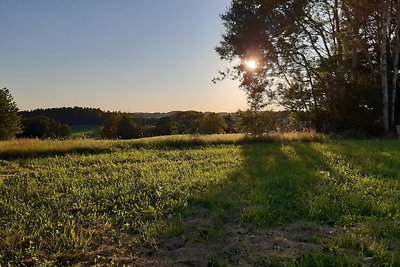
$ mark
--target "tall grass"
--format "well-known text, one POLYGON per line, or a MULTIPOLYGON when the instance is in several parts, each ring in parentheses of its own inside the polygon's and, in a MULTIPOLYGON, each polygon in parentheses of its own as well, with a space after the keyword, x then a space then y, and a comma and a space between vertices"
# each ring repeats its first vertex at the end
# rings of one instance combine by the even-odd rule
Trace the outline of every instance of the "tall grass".
POLYGON ((298 141, 302 142, 319 141, 329 140, 329 136, 312 132, 288 132, 286 133, 274 133, 261 135, 241 134, 223 134, 201 135, 178 135, 154 137, 137 139, 132 141, 131 144, 152 146, 185 145, 189 146, 204 145, 231 144, 259 143, 266 142, 287 142, 298 141))

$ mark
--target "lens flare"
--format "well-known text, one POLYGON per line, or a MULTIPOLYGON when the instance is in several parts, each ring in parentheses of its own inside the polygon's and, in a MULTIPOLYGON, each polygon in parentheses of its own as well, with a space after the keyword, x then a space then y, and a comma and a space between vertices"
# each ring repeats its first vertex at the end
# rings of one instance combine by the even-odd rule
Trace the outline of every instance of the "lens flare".
POLYGON ((252 70, 255 70, 257 67, 257 61, 253 60, 247 60, 249 61, 245 61, 245 63, 246 67, 252 70))

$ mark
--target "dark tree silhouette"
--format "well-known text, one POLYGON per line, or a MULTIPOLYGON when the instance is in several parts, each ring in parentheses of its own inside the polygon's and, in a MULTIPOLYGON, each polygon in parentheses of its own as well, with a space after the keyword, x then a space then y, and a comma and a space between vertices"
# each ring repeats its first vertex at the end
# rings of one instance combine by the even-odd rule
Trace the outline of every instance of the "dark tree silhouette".
POLYGON ((387 133, 396 123, 397 92, 400 43, 400 2, 392 0, 373 1, 363 0, 323 0, 319 1, 303 0, 286 1, 282 0, 270 1, 249 0, 243 1, 232 0, 231 4, 227 11, 221 15, 225 28, 225 32, 220 43, 216 50, 222 59, 233 62, 234 66, 222 72, 217 79, 230 78, 239 80, 241 86, 247 94, 251 110, 256 112, 262 109, 265 105, 279 103, 292 112, 302 114, 307 113, 307 117, 317 131, 338 132, 348 129, 364 130, 376 133, 376 125, 380 124, 380 131, 387 133), (254 59, 258 64, 245 64, 254 59))
POLYGON ((141 137, 143 136, 143 129, 142 125, 137 123, 137 119, 130 114, 122 113, 111 113, 107 118, 104 123, 102 127, 101 134, 102 138, 113 139, 129 139, 141 137))
POLYGON ((18 109, 16 104, 14 101, 12 96, 7 88, 2 88, 4 89, 0 89, 0 140, 4 140, 11 139, 21 132, 21 119, 18 113, 18 109))
POLYGON ((38 117, 26 118, 22 119, 23 125, 23 131, 20 137, 37 138, 63 138, 71 136, 71 131, 70 127, 66 124, 44 116, 36 116, 38 117))
POLYGON ((199 132, 202 134, 218 134, 225 133, 227 126, 225 121, 223 117, 216 113, 209 113, 201 120, 199 132))
POLYGON ((69 107, 64 107, 60 108, 37 109, 30 111, 24 111, 19 113, 25 118, 41 116, 45 116, 69 125, 98 125, 102 124, 104 120, 105 114, 102 110, 95 108, 70 107, 69 107))

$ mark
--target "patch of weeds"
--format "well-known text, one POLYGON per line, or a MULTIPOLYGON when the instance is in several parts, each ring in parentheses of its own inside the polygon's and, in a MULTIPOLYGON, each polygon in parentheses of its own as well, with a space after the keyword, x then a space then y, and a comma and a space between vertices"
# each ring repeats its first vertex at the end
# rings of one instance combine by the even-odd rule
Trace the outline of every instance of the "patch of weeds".
POLYGON ((187 229, 187 225, 181 222, 177 222, 179 223, 170 224, 166 227, 162 234, 162 237, 167 238, 176 237, 181 236, 186 233, 187 229))
POLYGON ((376 238, 381 233, 377 233, 377 236, 371 236, 366 229, 359 226, 359 228, 351 229, 337 236, 334 241, 337 247, 342 248, 353 251, 358 251, 359 255, 367 259, 375 265, 382 266, 395 266, 400 264, 400 257, 398 253, 394 250, 390 248, 391 241, 390 239, 376 238))
POLYGON ((276 267, 294 267, 296 266, 296 262, 294 259, 283 256, 277 255, 270 255, 263 257, 261 261, 257 265, 261 266, 276 267))
POLYGON ((343 255, 337 255, 332 253, 314 252, 307 252, 300 257, 296 264, 296 266, 302 267, 317 266, 329 266, 334 267, 355 266, 362 266, 361 262, 358 262, 343 255))

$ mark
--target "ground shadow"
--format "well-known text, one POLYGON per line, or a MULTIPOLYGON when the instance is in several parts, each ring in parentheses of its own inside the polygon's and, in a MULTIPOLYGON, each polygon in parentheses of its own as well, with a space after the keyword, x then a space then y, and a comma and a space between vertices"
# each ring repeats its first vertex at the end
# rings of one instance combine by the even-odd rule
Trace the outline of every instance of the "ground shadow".
MULTIPOLYGON (((307 144, 299 142, 273 142, 265 144, 249 143, 240 145, 244 163, 230 175, 229 181, 214 188, 201 198, 191 199, 187 208, 179 212, 180 216, 179 223, 184 225, 185 231, 177 236, 159 240, 160 247, 152 254, 143 257, 134 264, 141 266, 225 266, 233 265, 258 266, 271 266, 276 261, 279 267, 282 263, 293 263, 301 260, 304 266, 308 265, 310 252, 323 253, 325 240, 331 238, 338 230, 335 226, 335 221, 321 211, 320 214, 313 212, 312 196, 327 193, 321 189, 320 175, 314 166, 319 166, 324 169, 329 169, 322 155, 307 144)), ((335 262, 336 260, 330 253, 322 254, 320 262, 328 261, 335 262)), ((341 263, 346 263, 346 259, 343 259, 341 263)))
POLYGON ((221 185, 208 193, 205 197, 191 200, 187 209, 183 213, 183 221, 187 230, 180 236, 160 241, 160 250, 149 258, 160 265, 203 266, 225 266, 232 265, 265 266, 289 264, 300 266, 319 265, 338 266, 360 264, 378 264, 391 261, 396 263, 395 247, 386 246, 387 252, 380 255, 381 251, 375 252, 367 247, 376 245, 385 246, 382 237, 382 231, 393 232, 387 241, 397 237, 395 227, 378 230, 365 228, 364 224, 379 219, 374 225, 388 226, 391 220, 382 208, 377 204, 378 200, 373 198, 362 190, 351 170, 356 168, 356 162, 338 163, 338 159, 341 155, 349 155, 348 151, 340 150, 340 145, 330 145, 336 154, 327 156, 324 146, 320 146, 316 143, 292 142, 274 142, 261 145, 252 143, 241 144, 241 149, 244 160, 243 165, 230 175, 229 182, 221 185), (354 239, 350 233, 346 238, 342 225, 353 227, 355 232, 364 231, 370 235, 370 239, 354 239))
MULTIPOLYGON (((365 218, 385 217, 380 208, 374 204, 374 199, 365 198, 362 192, 357 192, 357 184, 352 183, 352 162, 342 167, 339 153, 348 155, 348 151, 342 150, 338 145, 303 142, 265 142, 227 143, 240 149, 241 163, 233 170, 227 174, 227 178, 207 188, 205 193, 190 199, 185 207, 175 207, 161 215, 169 229, 163 229, 151 248, 144 242, 138 245, 135 233, 111 222, 103 232, 101 245, 87 249, 81 256, 73 254, 68 258, 60 258, 58 262, 61 266, 66 262, 86 265, 107 264, 142 266, 280 266, 284 264, 299 266, 344 266, 353 265, 352 258, 346 256, 362 257, 358 264, 366 264, 363 260, 374 254, 357 243, 344 249, 338 245, 333 251, 332 240, 343 232, 343 225, 363 223, 365 218)), ((213 147, 223 144, 200 141, 177 142, 154 144, 122 144, 118 151, 137 149, 196 149, 212 145, 213 147)), ((109 212, 106 217, 112 218, 112 209, 104 209, 103 213, 109 212)), ((93 154, 92 150, 84 150, 83 153, 93 154)), ((94 153, 105 153, 96 148, 94 153)), ((143 185, 143 190, 148 189, 147 185, 143 185)), ((113 196, 118 197, 118 191, 113 196)), ((121 204, 127 204, 125 200, 121 204)))
POLYGON ((61 151, 57 148, 53 149, 48 149, 36 151, 28 151, 30 150, 25 151, 21 150, 9 151, 4 151, 0 152, 0 160, 15 160, 22 159, 26 160, 33 159, 39 159, 48 158, 56 156, 63 156, 71 154, 84 155, 88 156, 91 155, 101 154, 108 153, 112 152, 112 148, 99 148, 97 147, 93 148, 87 147, 82 148, 72 148, 61 151))

